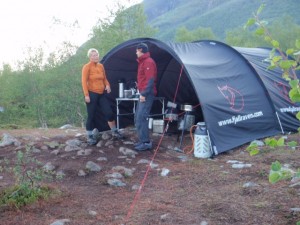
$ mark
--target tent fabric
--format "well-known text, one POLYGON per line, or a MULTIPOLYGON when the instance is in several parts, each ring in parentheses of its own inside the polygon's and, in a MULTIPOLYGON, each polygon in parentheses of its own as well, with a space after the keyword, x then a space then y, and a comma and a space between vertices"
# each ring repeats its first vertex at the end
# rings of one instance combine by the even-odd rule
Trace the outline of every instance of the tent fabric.
MULTIPOLYGON (((118 96, 118 80, 124 80, 126 84, 130 84, 136 80, 137 67, 136 56, 136 47, 141 41, 148 45, 151 56, 156 61, 158 70, 158 80, 157 84, 158 96, 165 97, 165 102, 170 101, 179 105, 190 104, 194 106, 195 122, 205 121, 214 153, 218 154, 229 150, 256 139, 277 135, 282 132, 281 124, 277 113, 268 90, 258 73, 249 61, 237 50, 221 42, 206 40, 189 43, 165 43, 155 39, 147 38, 139 38, 127 41, 117 46, 105 55, 101 61, 106 69, 107 75, 112 87, 112 93, 108 95, 113 106, 115 106, 115 100, 118 96)), ((121 105, 120 110, 124 112, 132 112, 132 105, 121 105)), ((133 117, 126 120, 122 119, 123 123, 119 127, 124 127, 133 122, 133 117)), ((161 113, 161 106, 153 106, 152 111, 161 113)))
MULTIPOLYGON (((300 111, 300 103, 294 103, 290 100, 289 95, 290 87, 288 82, 282 76, 282 71, 280 68, 276 68, 269 70, 268 68, 270 64, 268 60, 272 49, 268 48, 249 48, 233 47, 238 51, 248 60, 261 78, 269 93, 276 110, 280 118, 280 121, 285 132, 296 132, 300 126, 300 121, 296 117, 296 113, 300 111)), ((300 75, 298 71, 297 76, 299 80, 300 75)), ((279 55, 278 51, 276 55, 279 55)))

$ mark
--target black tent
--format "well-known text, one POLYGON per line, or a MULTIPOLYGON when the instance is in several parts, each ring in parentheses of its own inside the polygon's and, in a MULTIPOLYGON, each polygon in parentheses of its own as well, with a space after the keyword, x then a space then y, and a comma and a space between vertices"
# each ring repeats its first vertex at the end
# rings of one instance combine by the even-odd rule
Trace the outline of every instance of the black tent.
MULTIPOLYGON (((261 80, 264 73, 273 73, 265 70, 266 66, 257 71, 250 57, 255 58, 255 54, 246 58, 246 49, 235 49, 223 43, 215 41, 201 41, 190 43, 165 43, 155 39, 147 38, 139 38, 124 42, 114 48, 104 56, 102 60, 112 87, 112 92, 109 96, 113 106, 118 95, 118 81, 122 79, 129 84, 136 79, 137 64, 135 51, 137 43, 144 42, 148 44, 151 55, 157 63, 158 71, 158 96, 163 97, 167 100, 179 104, 189 103, 195 106, 196 122, 205 121, 214 153, 216 154, 227 151, 233 148, 254 140, 283 133, 285 127, 289 132, 296 128, 294 114, 287 117, 281 121, 282 113, 278 116, 277 109, 274 105, 266 84, 261 80)), ((265 57, 258 54, 262 58, 257 61, 261 61, 265 57)), ((123 106, 123 110, 132 110, 123 106)))
MULTIPOLYGON (((296 132, 300 125, 300 121, 296 117, 296 113, 300 111, 300 104, 292 102, 289 97, 289 93, 290 87, 288 81, 282 78, 282 70, 277 67, 275 69, 269 70, 268 67, 270 66, 269 57, 272 49, 266 48, 247 48, 235 47, 235 49, 241 53, 251 64, 257 72, 267 89, 269 93, 276 110, 278 113, 284 132, 296 132)), ((275 52, 276 55, 280 55, 279 52, 275 52)), ((298 71, 297 77, 300 77, 299 73, 298 71)))

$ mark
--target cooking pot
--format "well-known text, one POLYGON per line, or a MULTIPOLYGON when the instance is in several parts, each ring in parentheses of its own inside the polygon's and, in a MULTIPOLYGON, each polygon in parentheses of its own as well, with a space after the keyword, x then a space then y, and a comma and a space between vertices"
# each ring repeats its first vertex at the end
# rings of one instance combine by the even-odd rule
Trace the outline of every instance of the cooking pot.
POLYGON ((189 104, 184 104, 180 106, 180 109, 183 111, 187 111, 185 112, 191 111, 189 112, 193 111, 193 106, 189 104))
POLYGON ((130 90, 124 90, 124 97, 127 98, 132 98, 134 94, 134 92, 131 88, 130 90))

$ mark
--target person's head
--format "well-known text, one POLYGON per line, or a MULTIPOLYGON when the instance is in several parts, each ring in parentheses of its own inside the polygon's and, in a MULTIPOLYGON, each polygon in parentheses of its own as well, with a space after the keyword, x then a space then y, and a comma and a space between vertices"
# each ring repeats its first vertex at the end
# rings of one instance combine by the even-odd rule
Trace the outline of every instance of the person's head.
POLYGON ((94 48, 90 48, 88 51, 87 55, 91 62, 95 62, 95 63, 99 62, 99 54, 98 50, 94 48))
POLYGON ((141 43, 137 45, 136 49, 136 53, 137 57, 139 57, 143 55, 145 53, 149 51, 148 49, 148 45, 144 43, 141 43))

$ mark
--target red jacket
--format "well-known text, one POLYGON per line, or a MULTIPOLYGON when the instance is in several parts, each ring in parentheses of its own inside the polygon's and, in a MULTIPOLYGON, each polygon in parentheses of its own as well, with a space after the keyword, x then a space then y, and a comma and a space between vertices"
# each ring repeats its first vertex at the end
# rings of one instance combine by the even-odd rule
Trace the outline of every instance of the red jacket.
POLYGON ((157 81, 157 69, 155 61, 150 57, 150 53, 148 52, 146 53, 145 53, 137 59, 138 63, 138 67, 137 82, 138 89, 141 95, 146 97, 148 95, 152 93, 155 96, 157 93, 156 85, 157 81))

